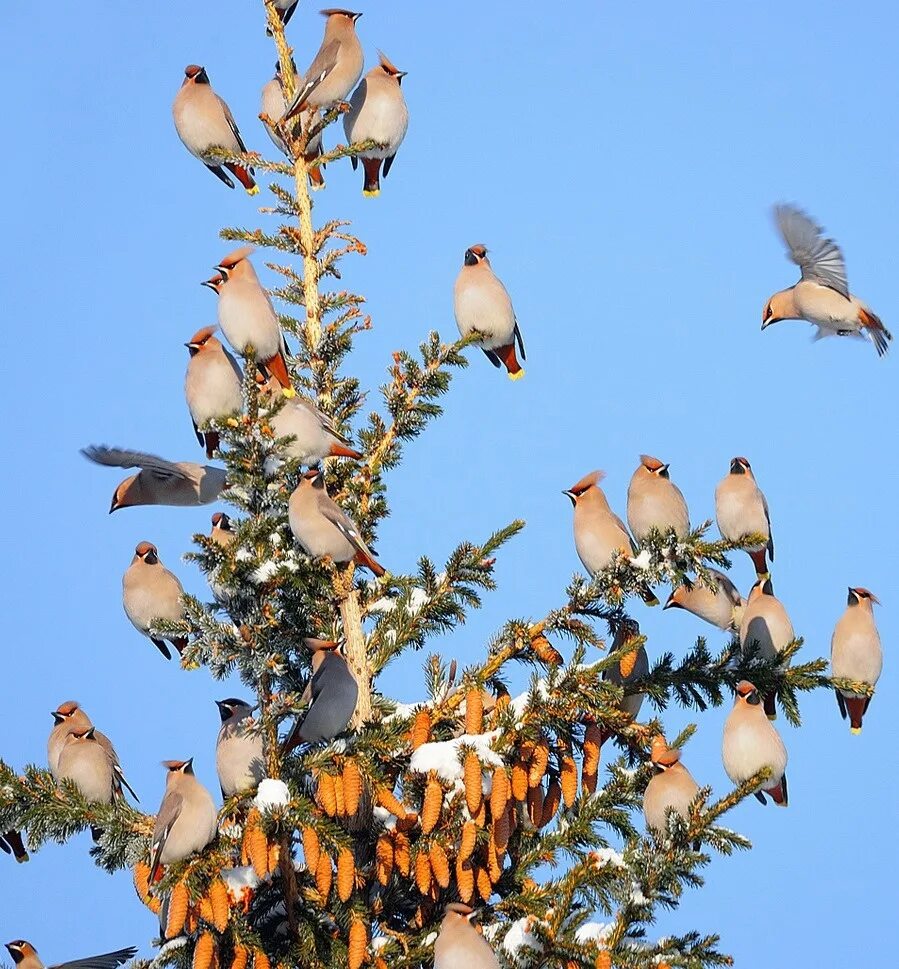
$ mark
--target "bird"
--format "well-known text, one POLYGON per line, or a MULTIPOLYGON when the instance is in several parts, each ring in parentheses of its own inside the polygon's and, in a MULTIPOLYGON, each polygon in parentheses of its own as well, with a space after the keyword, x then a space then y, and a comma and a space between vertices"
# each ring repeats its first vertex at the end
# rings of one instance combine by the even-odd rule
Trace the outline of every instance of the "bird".
MULTIPOLYGON (((73 733, 83 732, 94 727, 90 718, 77 702, 72 700, 61 703, 51 714, 55 722, 49 736, 47 749, 49 770, 55 781, 59 779, 59 760, 68 736, 73 733)), ((110 739, 99 730, 94 730, 94 738, 105 751, 112 765, 116 796, 122 796, 122 788, 126 789, 138 803, 139 799, 128 782, 121 767, 118 755, 110 739)))
POLYGON ((252 729, 256 726, 252 716, 254 707, 240 699, 230 698, 216 702, 221 720, 221 725, 216 744, 216 766, 223 798, 228 798, 256 787, 265 776, 265 767, 262 734, 252 729))
POLYGON ((154 622, 160 619, 180 623, 184 618, 184 608, 181 601, 184 591, 179 579, 161 564, 157 548, 150 542, 142 541, 136 547, 134 556, 123 577, 123 605, 127 617, 139 632, 148 637, 168 660, 172 657, 165 640, 172 643, 180 655, 187 645, 187 638, 184 634, 162 633, 155 635, 151 633, 154 622))
MULTIPOLYGON (((739 636, 742 652, 747 656, 755 654, 767 661, 774 660, 795 638, 793 626, 783 605, 774 595, 773 584, 770 578, 762 578, 755 583, 750 591, 740 624, 739 636)), ((775 692, 764 695, 764 708, 769 719, 776 719, 775 692)))
POLYGON ((823 230, 803 211, 792 205, 779 205, 774 208, 775 221, 788 249, 788 257, 801 269, 801 280, 793 286, 776 293, 767 301, 762 318, 762 330, 782 320, 803 320, 817 326, 815 340, 834 335, 862 338, 868 336, 880 357, 886 353, 892 336, 877 315, 864 303, 849 292, 844 257, 836 241, 824 237, 823 230))
POLYGON ((57 781, 71 781, 88 803, 112 804, 115 794, 115 781, 112 763, 108 753, 96 738, 94 727, 85 730, 72 732, 67 735, 60 753, 57 768, 57 781))
MULTIPOLYGON (((111 952, 70 961, 48 967, 46 969, 114 969, 137 955, 137 948, 130 947, 111 952)), ((44 965, 32 944, 21 939, 4 944, 18 969, 44 969, 44 965)))
POLYGON ((717 569, 707 568, 708 576, 714 581, 715 589, 702 580, 686 580, 672 591, 663 609, 680 608, 689 612, 724 631, 738 631, 745 603, 739 591, 727 575, 717 569))
MULTIPOLYGON (((278 123, 282 121, 286 111, 286 103, 281 71, 280 60, 276 62, 274 77, 263 86, 262 93, 261 111, 272 123, 264 122, 265 127, 275 147, 287 157, 292 158, 290 150, 278 128, 278 123)), ((304 158, 307 164, 309 182, 314 191, 326 187, 321 167, 314 162, 322 153, 322 134, 319 130, 308 139, 304 153, 304 158)), ((320 115, 315 109, 308 109, 299 114, 299 124, 302 129, 309 129, 320 115)), ((300 90, 303 85, 303 79, 296 70, 295 63, 291 60, 294 77, 294 90, 300 90)))
MULTIPOLYGON (((648 657, 643 643, 626 655, 619 662, 603 671, 602 679, 623 687, 624 695, 617 707, 633 720, 637 720, 643 701, 643 691, 629 691, 632 684, 637 683, 644 679, 649 673, 648 657)), ((639 625, 635 620, 626 619, 618 624, 612 643, 612 652, 620 650, 642 634, 639 625)), ((613 735, 615 731, 603 725, 600 731, 600 746, 613 735)))
POLYGON ((379 65, 368 72, 350 98, 350 109, 343 119, 345 136, 349 145, 372 141, 384 147, 372 148, 350 158, 355 171, 361 158, 364 172, 363 197, 374 197, 380 194, 380 169, 383 160, 385 179, 390 170, 397 152, 405 137, 409 119, 408 109, 401 88, 402 79, 408 73, 397 69, 383 53, 379 51, 379 65))
POLYGON ((482 244, 474 244, 465 251, 463 265, 456 280, 454 290, 454 309, 456 322, 463 339, 476 330, 481 336, 479 345, 492 364, 498 368, 504 365, 511 380, 521 379, 525 374, 516 357, 516 342, 523 361, 527 359, 520 330, 510 297, 504 285, 494 273, 487 255, 488 249, 482 244))
MULTIPOLYGON (((882 670, 883 659, 880 637, 874 620, 873 605, 880 602, 873 593, 863 587, 849 587, 847 608, 836 624, 831 643, 831 671, 834 678, 846 679, 867 684, 873 689, 876 685, 882 670)), ((846 719, 848 713, 851 734, 859 734, 862 729, 862 722, 872 698, 836 688, 836 697, 842 718, 846 719)))
POLYGON ((311 743, 331 740, 346 729, 354 713, 358 696, 358 684, 347 662, 340 645, 335 641, 306 638, 303 641, 306 648, 312 652, 312 673, 302 698, 309 706, 303 717, 294 726, 282 747, 285 754, 303 743, 311 743))
POLYGON ((720 533, 729 542, 740 543, 752 534, 764 537, 764 543, 746 549, 752 560, 758 577, 767 575, 766 550, 770 561, 774 562, 774 543, 767 500, 757 484, 748 459, 740 456, 731 460, 729 473, 718 484, 715 495, 716 519, 720 533))
POLYGON ((15 830, 11 830, 0 834, 0 850, 8 854, 12 854, 17 863, 24 863, 28 861, 30 857, 24 845, 21 833, 15 830))
POLYGON ((213 91, 207 72, 203 66, 191 64, 184 69, 184 79, 172 107, 174 122, 178 136, 189 152, 197 158, 228 187, 233 189, 235 185, 224 169, 233 174, 251 197, 260 191, 253 177, 253 169, 236 163, 220 161, 210 155, 210 148, 221 148, 234 153, 246 153, 247 149, 230 109, 223 99, 213 91))
POLYGON ((215 839, 217 832, 217 812, 209 791, 194 777, 193 758, 184 761, 174 760, 162 762, 167 771, 165 793, 156 817, 151 845, 151 860, 150 883, 154 882, 161 866, 181 861, 193 854, 201 851, 215 839))
MULTIPOLYGON (((599 485, 606 475, 603 471, 593 471, 563 493, 570 498, 574 507, 574 533, 576 549, 581 562, 590 575, 594 576, 611 565, 616 552, 627 557, 636 554, 636 549, 624 523, 611 510, 605 495, 599 485)), ((639 593, 648 606, 658 605, 659 601, 648 586, 644 585, 639 593)))
MULTIPOLYGON (((217 512, 212 515, 210 537, 216 543, 223 548, 228 547, 236 538, 231 518, 225 512, 217 512)), ((223 601, 227 600, 233 592, 232 588, 213 577, 209 577, 210 588, 217 599, 223 601)))
POLYGON ((761 783, 753 793, 762 804, 766 803, 764 794, 768 794, 776 805, 787 807, 788 797, 786 773, 787 751, 779 734, 766 717, 758 690, 750 681, 742 680, 736 686, 735 705, 725 721, 722 749, 722 754, 725 770, 733 783, 741 785, 763 768, 770 769, 770 777, 761 783))
POLYGON ((434 969, 500 969, 496 956, 488 943, 472 924, 472 920, 476 913, 472 908, 464 904, 455 902, 447 905, 434 946, 434 969))
POLYGON ((643 543, 653 529, 657 530, 664 536, 668 531, 673 529, 677 538, 683 542, 690 534, 689 515, 686 502, 680 489, 669 479, 669 464, 664 464, 657 458, 647 455, 640 455, 640 462, 629 483, 627 501, 627 519, 631 532, 638 543, 643 543))
POLYGON ((289 499, 288 516, 291 532, 307 554, 315 558, 328 557, 338 565, 353 561, 358 565, 368 568, 377 577, 383 576, 386 571, 376 560, 360 534, 358 528, 340 507, 326 494, 323 473, 318 469, 304 473, 289 499))
POLYGON ((140 473, 125 478, 115 489, 109 511, 113 513, 121 508, 145 505, 191 506, 214 502, 226 487, 225 471, 216 467, 189 462, 174 462, 143 452, 100 445, 91 445, 81 450, 82 455, 92 462, 109 467, 140 468, 140 473))
POLYGON ((356 22, 363 14, 339 8, 328 8, 319 12, 327 18, 321 46, 304 75, 304 84, 297 90, 283 118, 288 119, 306 107, 329 108, 346 99, 361 77, 364 64, 364 53, 355 28, 356 22))
POLYGON ((233 251, 224 257, 215 268, 216 275, 202 283, 218 295, 218 318, 222 331, 230 344, 238 354, 245 356, 251 346, 258 361, 265 371, 275 378, 289 396, 293 393, 286 363, 286 347, 277 316, 267 293, 261 284, 249 258, 255 248, 247 246, 233 251))
POLYGON ((242 373, 235 359, 214 335, 216 327, 211 326, 200 329, 186 344, 190 357, 185 378, 185 397, 199 444, 205 447, 207 458, 212 458, 219 445, 219 433, 213 430, 200 431, 212 420, 223 419, 240 412, 243 407, 242 373))
MULTIPOLYGON (((699 787, 690 773, 682 763, 680 750, 669 747, 663 736, 657 735, 652 742, 650 762, 655 772, 644 791, 643 804, 644 817, 648 828, 664 835, 668 829, 668 812, 672 810, 689 823, 690 817, 690 807, 699 793, 699 787)), ((694 850, 699 850, 699 844, 694 841, 694 850)))
MULTIPOLYGON (((289 22, 295 11, 299 0, 273 0, 273 5, 278 15, 282 25, 286 26, 289 22)), ((271 37, 271 29, 267 26, 266 33, 271 37)))

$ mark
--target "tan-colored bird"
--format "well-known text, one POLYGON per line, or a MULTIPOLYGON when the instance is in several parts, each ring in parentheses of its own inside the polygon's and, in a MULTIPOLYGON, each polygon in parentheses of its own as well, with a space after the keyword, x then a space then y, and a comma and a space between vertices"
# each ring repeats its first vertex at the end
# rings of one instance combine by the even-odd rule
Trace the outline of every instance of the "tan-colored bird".
MULTIPOLYGON (((577 553, 588 573, 593 576, 610 566, 616 552, 627 558, 636 554, 636 549, 624 523, 613 513, 599 484, 606 475, 601 471, 593 471, 563 493, 569 497, 574 507, 574 534, 577 553)), ((644 586, 640 594, 647 605, 658 605, 658 600, 648 586, 644 586)))
POLYGON ((802 320, 817 326, 815 340, 834 335, 862 338, 866 335, 874 345, 879 356, 886 354, 892 336, 877 316, 867 305, 849 292, 844 257, 835 241, 823 236, 823 229, 798 208, 790 205, 777 205, 774 210, 776 222, 789 251, 789 258, 801 269, 801 280, 793 286, 774 294, 768 301, 763 312, 762 330, 781 320, 802 320))
MULTIPOLYGON (((124 949, 58 964, 46 968, 48 969, 114 969, 137 955, 137 948, 130 947, 124 949)), ((27 941, 20 939, 4 944, 14 961, 16 969, 45 969, 44 965, 34 947, 27 941)))
POLYGON ((358 683, 347 662, 340 644, 336 641, 306 638, 302 641, 305 647, 312 652, 312 672, 302 698, 309 706, 305 713, 295 724, 282 747, 283 754, 290 752, 302 743, 311 743, 331 740, 346 729, 354 713, 358 697, 358 683))
POLYGON ((631 532, 638 543, 642 543, 654 528, 663 535, 673 529, 678 539, 684 541, 690 533, 689 516, 686 502, 680 489, 669 479, 669 465, 650 455, 640 455, 640 462, 629 483, 627 502, 627 517, 631 532))
MULTIPOLYGON (((847 608, 838 621, 834 630, 831 647, 831 671, 833 677, 868 684, 873 690, 881 674, 883 661, 880 637, 873 615, 873 605, 879 602, 872 592, 862 587, 849 587, 847 608)), ((873 697, 836 689, 837 702, 843 719, 849 717, 851 734, 859 734, 862 729, 862 722, 873 697)))
POLYGON ((445 913, 434 947, 434 969, 500 969, 496 956, 488 943, 472 924, 472 920, 476 913, 472 908, 461 903, 449 903, 445 909, 445 913))
POLYGON ((208 465, 202 465, 192 462, 172 462, 144 452, 92 445, 80 451, 90 461, 104 466, 141 469, 138 474, 127 477, 116 487, 109 510, 110 514, 122 508, 144 505, 193 506, 211 503, 217 499, 226 486, 225 470, 208 465))
POLYGON ((738 631, 746 603, 733 583, 724 573, 716 569, 706 569, 714 583, 715 589, 698 579, 686 581, 673 590, 663 609, 676 608, 683 609, 724 631, 738 631))
POLYGON ((456 280, 454 290, 454 307, 455 317, 461 336, 466 337, 474 331, 482 335, 479 345, 495 368, 505 366, 510 379, 517 380, 525 374, 516 357, 516 342, 522 359, 527 360, 521 334, 509 294, 504 285, 494 273, 487 255, 488 249, 482 244, 475 244, 465 251, 463 266, 456 280))
POLYGON ((214 840, 217 834, 217 812, 209 791, 194 777, 192 758, 185 761, 164 761, 163 766, 167 768, 166 790, 156 817, 150 852, 151 858, 150 883, 154 882, 161 866, 179 862, 202 850, 214 840))
MULTIPOLYGON (((673 810, 689 823, 691 806, 699 792, 699 787, 690 773, 681 762, 681 751, 668 746, 663 736, 657 734, 652 743, 650 762, 656 772, 649 782, 644 792, 643 809, 647 827, 663 835, 668 831, 668 812, 673 810)), ((694 850, 698 850, 698 843, 694 843, 694 850)))
POLYGON ((181 654, 187 645, 187 638, 183 635, 162 633, 155 635, 151 632, 154 622, 161 619, 176 622, 184 620, 184 608, 181 601, 184 591, 179 579, 161 564, 156 547, 151 543, 142 540, 136 547, 133 559, 123 578, 123 604, 126 615, 137 630, 150 639, 168 660, 172 657, 165 640, 169 640, 181 654))
POLYGON ((188 349, 190 356, 185 378, 185 395, 197 439, 201 446, 205 446, 207 458, 212 458, 219 445, 219 433, 213 430, 203 430, 211 420, 223 419, 240 412, 243 407, 242 373, 235 359, 214 335, 216 327, 205 327, 197 332, 185 345, 188 349))
POLYGON ((746 549, 752 560, 758 576, 767 575, 766 550, 771 562, 774 562, 774 544, 767 501, 765 496, 756 483, 749 461, 744 457, 735 457, 731 460, 729 474, 720 481, 715 491, 716 519, 720 533, 728 541, 739 542, 751 535, 761 536, 765 540, 762 544, 746 549))
MULTIPOLYGON (((793 626, 783 605, 774 595, 773 584, 768 577, 756 582, 750 591, 742 617, 739 634, 741 648, 745 656, 756 655, 767 661, 775 659, 795 638, 793 626)), ((770 720, 776 719, 775 692, 764 696, 764 709, 770 720)))
MULTIPOLYGON (((603 671, 602 678, 623 688, 624 696, 618 706, 621 711, 629 715, 632 720, 636 720, 642 706, 644 695, 642 691, 633 690, 633 684, 638 683, 649 675, 649 666, 648 657, 643 643, 623 657, 620 662, 603 671)), ((633 619, 625 619, 618 624, 612 643, 611 652, 616 652, 641 636, 639 624, 633 619)), ((600 728, 600 747, 616 732, 604 725, 600 728)))
POLYGON ((249 259, 254 247, 246 246, 229 253, 216 267, 216 275, 202 283, 218 295, 218 318, 223 333, 236 352, 245 357, 250 346, 255 353, 257 362, 291 395, 293 393, 285 359, 286 349, 278 318, 267 292, 263 288, 249 259))
POLYGON ((380 169, 383 160, 385 179, 389 172, 397 152, 406 134, 409 118, 407 106, 401 88, 401 80, 408 73, 397 69, 383 53, 379 51, 379 65, 368 72, 350 98, 350 110, 344 117, 344 129, 348 144, 356 144, 372 140, 383 147, 370 149, 358 156, 350 156, 354 171, 361 158, 364 172, 363 196, 372 197, 380 194, 380 169))
POLYGON ((88 803, 111 804, 115 794, 115 779, 111 761, 107 752, 96 738, 94 728, 90 727, 86 730, 69 733, 64 741, 57 767, 57 780, 73 782, 88 803))
POLYGON ((7 854, 12 854, 17 863, 24 863, 28 861, 30 857, 23 841, 21 833, 15 830, 11 830, 0 834, 0 850, 7 854))
POLYGON ((289 524, 294 537, 307 554, 315 558, 330 558, 335 564, 344 564, 352 561, 371 570, 377 578, 384 575, 386 571, 375 559, 356 526, 343 510, 327 494, 322 473, 316 469, 304 474, 289 499, 289 524))
MULTIPOLYGON (((288 24, 295 11, 298 4, 299 0, 273 0, 273 5, 278 14, 281 23, 285 26, 288 24)), ((271 31, 268 27, 266 33, 271 35, 271 31)))
POLYGON ((258 194, 259 189, 253 178, 253 169, 229 162, 222 162, 210 155, 210 148, 221 148, 234 153, 245 153, 247 150, 230 109, 223 99, 213 91, 205 67, 192 64, 186 67, 184 80, 174 101, 172 111, 177 134, 185 147, 228 187, 234 189, 234 183, 226 173, 225 168, 234 175, 250 195, 258 194))
POLYGON ((216 702, 221 721, 216 747, 216 766, 223 798, 228 798, 256 787, 266 775, 262 734, 257 729, 252 715, 254 707, 240 699, 230 698, 216 702))
POLYGON ((49 770, 55 780, 59 780, 59 760, 68 737, 74 733, 82 733, 94 728, 94 738, 107 754, 113 770, 116 796, 122 796, 122 788, 127 789, 136 802, 140 800, 124 776, 117 753, 110 739, 103 733, 95 728, 90 718, 76 701, 66 701, 50 713, 54 720, 54 724, 49 736, 47 749, 49 770))
MULTIPOLYGON (((223 548, 232 544, 236 537, 230 517, 225 512, 217 512, 212 515, 210 538, 223 548)), ((223 583, 210 575, 209 580, 211 590, 216 598, 221 601, 227 600, 233 593, 233 588, 223 583)))
POLYGON ((363 14, 339 8, 328 8, 319 12, 327 18, 321 47, 304 75, 304 85, 297 90, 284 118, 290 118, 307 106, 315 108, 329 108, 340 102, 345 101, 361 76, 364 64, 364 53, 355 28, 356 22, 363 14))
POLYGON ((739 682, 736 687, 735 704, 725 723, 722 750, 724 767, 732 782, 740 785, 764 768, 770 769, 770 778, 762 782, 754 792, 755 797, 762 803, 766 803, 763 792, 768 794, 778 806, 787 806, 788 798, 786 773, 787 751, 779 734, 766 717, 758 691, 752 683, 744 680, 739 682))
MULTIPOLYGON (((278 127, 286 112, 286 103, 281 71, 280 60, 275 65, 275 76, 265 84, 262 90, 261 113, 275 124, 263 123, 274 145, 288 158, 292 158, 292 154, 278 127)), ((313 190, 319 190, 326 187, 321 167, 315 164, 316 159, 322 154, 322 136, 320 131, 309 137, 303 157, 309 166, 308 173, 309 181, 313 190)), ((298 120, 301 129, 308 129, 319 117, 319 112, 311 108, 300 113, 298 120)), ((300 90, 303 85, 303 78, 297 73, 295 65, 291 60, 294 73, 294 91, 300 90)))

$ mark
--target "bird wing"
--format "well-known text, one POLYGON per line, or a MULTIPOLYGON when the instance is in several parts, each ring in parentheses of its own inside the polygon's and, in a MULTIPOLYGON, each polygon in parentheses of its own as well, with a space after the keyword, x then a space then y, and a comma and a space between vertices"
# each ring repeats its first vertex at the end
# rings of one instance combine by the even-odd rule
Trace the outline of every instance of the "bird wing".
POLYGON ((196 422, 192 418, 192 423, 196 438, 200 446, 205 446, 205 439, 204 435, 200 432, 199 428, 196 422))
POLYGON ((817 282, 834 290, 849 299, 849 292, 845 264, 842 252, 834 240, 823 236, 823 230, 800 209, 787 205, 779 205, 774 208, 775 217, 779 230, 789 250, 789 258, 800 267, 802 279, 817 282))
POLYGON ((140 800, 136 793, 127 780, 120 765, 117 763, 113 763, 113 769, 114 775, 120 788, 123 787, 129 792, 136 802, 140 803, 140 800))
POLYGON ((50 967, 48 969, 114 969, 137 955, 137 948, 130 947, 111 952, 70 961, 50 967))
POLYGON ((343 511, 337 505, 329 504, 321 507, 322 514, 338 529, 356 550, 373 559, 373 554, 358 531, 355 525, 343 511))
POLYGON ((769 532, 769 537, 767 545, 769 556, 772 562, 774 561, 774 545, 773 532, 771 525, 769 510, 767 500, 763 492, 760 492, 769 532))
POLYGON ((227 122, 242 152, 248 152, 231 111, 226 102, 220 97, 216 95, 221 106, 227 122))
POLYGON ((296 397, 296 402, 311 412, 319 422, 325 431, 342 443, 349 446, 350 442, 335 426, 333 418, 325 414, 318 409, 314 403, 304 398, 296 397))
POLYGON ((526 361, 526 353, 517 319, 515 318, 513 337, 516 342, 517 340, 518 347, 523 361, 526 361))
POLYGON ((177 464, 147 453, 104 446, 96 446, 92 445, 80 451, 90 461, 106 466, 119 467, 128 469, 138 467, 149 472, 155 477, 161 480, 170 480, 174 478, 188 480, 189 476, 177 464))
POLYGON ((305 75, 304 81, 296 92, 293 99, 282 117, 282 122, 287 120, 300 110, 314 91, 327 77, 336 66, 339 48, 339 41, 334 40, 319 50, 305 75))
POLYGON ((160 858, 167 839, 175 823, 180 815, 183 803, 183 796, 176 792, 168 792, 164 797, 155 823, 151 848, 151 875, 155 875, 160 863, 160 858))

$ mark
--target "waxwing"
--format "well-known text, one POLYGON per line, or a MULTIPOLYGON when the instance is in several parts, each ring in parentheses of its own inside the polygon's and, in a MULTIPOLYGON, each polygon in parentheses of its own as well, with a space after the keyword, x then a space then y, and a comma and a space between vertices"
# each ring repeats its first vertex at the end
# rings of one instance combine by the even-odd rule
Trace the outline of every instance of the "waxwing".
POLYGON ((766 792, 778 806, 787 806, 788 798, 786 774, 787 752, 779 734, 766 717, 759 692, 752 683, 744 680, 739 682, 736 687, 735 704, 725 723, 722 750, 724 767, 732 782, 738 785, 744 783, 765 767, 770 770, 770 777, 760 784, 754 795, 764 805, 766 792))
MULTIPOLYGON (((836 624, 831 643, 832 657, 832 677, 866 684, 873 689, 876 685, 882 670, 882 651, 880 638, 873 615, 873 605, 880 602, 869 590, 861 587, 849 587, 847 608, 836 624)), ((861 733, 863 718, 872 699, 871 695, 855 693, 837 688, 836 695, 841 715, 845 720, 849 716, 851 734, 861 733)))
POLYGON ((745 605, 745 601, 732 581, 723 572, 709 567, 707 571, 714 582, 714 589, 700 579, 686 580, 672 591, 663 609, 676 608, 683 609, 724 631, 738 631, 745 605))
MULTIPOLYGON (((644 645, 642 644, 623 657, 620 662, 602 672, 602 678, 622 687, 625 693, 619 708, 633 720, 638 717, 642 704, 644 695, 642 691, 629 692, 629 688, 647 677, 649 673, 649 663, 644 645)), ((639 624, 631 619, 623 619, 617 626, 610 652, 616 652, 641 635, 639 624)), ((600 733, 600 746, 615 732, 603 726, 600 733)))
POLYGON ((190 356, 185 378, 185 395, 197 439, 201 446, 205 446, 207 458, 212 458, 219 445, 219 433, 213 430, 202 430, 213 420, 220 420, 241 412, 243 406, 242 373, 234 358, 214 335, 216 327, 205 327, 197 332, 186 345, 190 356))
POLYGON ((283 746, 284 753, 289 752, 302 743, 311 743, 330 740, 346 729, 354 713, 358 696, 358 685, 338 643, 331 641, 306 638, 303 643, 312 653, 312 674, 303 698, 311 704, 302 719, 297 721, 283 746))
POLYGON ((470 923, 476 912, 468 906, 460 903, 451 903, 446 906, 445 913, 434 947, 434 969, 500 969, 496 956, 484 937, 470 923))
POLYGON ((0 834, 0 850, 8 854, 12 854, 17 863, 26 863, 29 859, 29 855, 24 845, 21 833, 12 829, 11 831, 0 834))
MULTIPOLYGON (((650 760, 651 764, 656 772, 649 782, 644 793, 643 806, 647 827, 663 835, 668 831, 667 815, 671 809, 678 814, 688 823, 690 819, 690 807, 699 793, 699 787, 690 773, 682 763, 680 750, 668 747, 664 737, 659 734, 653 739, 650 760)), ((699 844, 694 842, 694 850, 698 850, 699 844)))
POLYGON ((744 457, 734 457, 731 462, 729 474, 718 483, 715 495, 716 517, 719 530, 725 540, 738 543, 751 535, 759 535, 765 540, 762 544, 747 549, 759 576, 767 575, 766 550, 771 561, 774 562, 774 545, 767 500, 756 483, 749 461, 744 457))
POLYGON ((688 509, 683 495, 677 486, 669 479, 668 465, 649 455, 640 455, 640 462, 629 483, 627 502, 627 517, 631 532, 638 543, 642 543, 653 528, 663 535, 673 529, 678 539, 682 541, 689 537, 690 530, 688 509))
POLYGON ((184 591, 179 579, 161 564, 156 547, 151 543, 143 541, 137 545, 133 559, 123 578, 123 604, 126 615, 138 631, 147 636, 168 660, 172 657, 165 641, 171 642, 180 654, 187 645, 187 639, 185 635, 161 633, 156 636, 151 632, 154 622, 159 619, 176 622, 184 619, 184 609, 181 601, 184 591))
MULTIPOLYGON (((114 969, 137 955, 137 948, 131 947, 51 966, 46 969, 114 969)), ((4 944, 14 961, 16 969, 44 969, 44 964, 39 957, 37 952, 29 942, 21 939, 4 944)))
MULTIPOLYGON (((769 577, 757 581, 751 590, 742 617, 739 634, 741 647, 745 655, 755 654, 767 661, 775 659, 795 638, 793 626, 783 605, 774 595, 773 585, 769 577)), ((770 693, 764 696, 764 708, 769 719, 776 719, 775 694, 770 693)))
POLYGON ((201 851, 215 839, 217 832, 217 812, 211 796, 205 787, 194 777, 193 758, 185 761, 164 761, 163 766, 167 767, 166 790, 156 817, 151 846, 151 864, 150 883, 154 882, 161 866, 181 861, 193 854, 201 851))
POLYGON ((265 766, 262 735, 256 729, 252 715, 254 707, 240 699, 230 698, 216 702, 221 720, 221 726, 216 743, 216 765, 223 798, 228 798, 256 787, 265 776, 265 766))
MULTIPOLYGON (((288 158, 292 158, 290 149, 278 127, 286 111, 286 102, 280 60, 275 65, 274 77, 265 84, 262 91, 261 114, 272 122, 265 121, 264 125, 274 145, 288 158)), ((311 166, 308 170, 309 181, 313 191, 326 187, 321 167, 314 163, 322 153, 322 136, 320 130, 308 138, 304 154, 305 161, 311 166)), ((300 129, 310 129, 319 119, 318 111, 310 109, 300 113, 298 120, 300 129)), ((299 91, 303 85, 303 78, 297 73, 295 64, 291 61, 294 77, 294 91, 299 91)))
POLYGON ((320 12, 326 19, 324 35, 320 48, 304 75, 304 85, 296 91, 285 116, 289 118, 307 106, 315 108, 329 108, 346 99, 360 78, 364 64, 363 50, 355 29, 355 23, 363 14, 337 8, 328 8, 320 12))

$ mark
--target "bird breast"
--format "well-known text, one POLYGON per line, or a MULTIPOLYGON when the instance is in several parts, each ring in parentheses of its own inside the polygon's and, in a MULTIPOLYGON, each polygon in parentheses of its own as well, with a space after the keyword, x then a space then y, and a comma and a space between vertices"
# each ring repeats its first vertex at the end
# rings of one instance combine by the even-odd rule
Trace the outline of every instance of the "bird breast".
POLYGON ((668 771, 655 775, 648 784, 644 796, 644 813, 648 826, 658 831, 666 831, 666 816, 668 809, 673 809, 687 821, 689 814, 689 807, 698 792, 698 786, 684 769, 679 771, 673 766, 668 771))
POLYGON ((724 538, 730 541, 738 541, 748 534, 761 534, 767 538, 769 529, 761 494, 754 481, 746 475, 729 475, 716 489, 716 514, 719 530, 724 538))
POLYGON ((218 306, 218 317, 222 330, 231 346, 242 355, 250 345, 254 348, 259 361, 264 362, 276 356, 281 348, 281 335, 277 318, 265 292, 255 279, 232 278, 221 288, 218 306))
POLYGON ((183 611, 180 603, 181 587, 177 579, 170 573, 162 568, 141 565, 131 567, 125 574, 123 582, 123 602, 127 616, 139 631, 147 633, 154 619, 179 620, 183 617, 183 611))
POLYGON ((599 512, 588 514, 586 509, 579 505, 575 508, 575 543, 577 552, 586 570, 593 575, 607 567, 610 563, 614 552, 620 550, 629 550, 629 537, 622 530, 611 516, 599 512))
POLYGON ((252 734, 248 732, 246 719, 236 724, 225 724, 222 729, 216 753, 217 772, 223 793, 228 797, 255 786, 265 775, 262 738, 260 734, 252 734))
POLYGON ((356 551, 340 530, 327 518, 321 513, 314 501, 295 500, 292 496, 289 506, 289 522, 292 533, 298 542, 309 555, 316 558, 328 556, 336 563, 347 563, 354 557, 356 551))
POLYGON ((794 299, 797 310, 803 319, 825 326, 840 324, 857 323, 859 300, 854 297, 847 299, 841 294, 831 288, 809 280, 803 280, 794 287, 794 299))
POLYGON ((217 813, 209 793, 196 781, 196 788, 190 791, 184 790, 181 810, 165 843, 160 859, 162 864, 169 864, 182 860, 190 855, 203 849, 212 841, 217 832, 217 813))
POLYGON ((353 95, 350 112, 345 116, 344 127, 348 143, 356 143, 372 140, 387 147, 370 149, 363 157, 386 158, 395 155, 405 136, 408 125, 408 111, 399 86, 393 82, 369 77, 365 79, 353 95))
POLYGON ((230 359, 222 352, 204 351, 193 358, 189 364, 185 381, 185 393, 192 418, 198 426, 202 426, 212 419, 224 417, 242 410, 243 399, 240 375, 230 359))
POLYGON ((195 157, 205 161, 205 155, 210 147, 221 147, 234 151, 241 151, 240 147, 227 119, 221 102, 210 86, 191 84, 181 89, 174 102, 173 114, 176 130, 183 144, 195 157))
POLYGON ((839 620, 835 629, 832 642, 832 673, 834 677, 850 679, 875 685, 882 671, 883 659, 880 637, 873 620, 871 616, 856 616, 852 613, 860 612, 861 607, 855 606, 839 620))
POLYGON ((455 316, 461 335, 466 336, 476 329, 486 337, 482 344, 487 350, 512 344, 515 322, 514 312, 509 296, 502 283, 484 266, 470 267, 475 270, 476 276, 463 268, 455 287, 455 316))
POLYGON ((319 417, 312 409, 294 401, 288 400, 278 413, 272 416, 270 423, 276 437, 293 437, 294 439, 285 449, 286 456, 297 460, 302 464, 317 465, 329 452, 334 439, 324 428, 319 417))
POLYGON ((88 741, 69 743, 62 752, 58 764, 59 779, 72 781, 87 801, 93 803, 111 803, 113 791, 113 779, 111 763, 107 754, 98 743, 88 741))
POLYGON ((684 540, 689 533, 689 520, 685 500, 677 488, 668 481, 653 475, 649 478, 637 483, 629 490, 627 511, 630 528, 639 542, 654 528, 664 533, 673 527, 678 538, 684 540))
POLYGON ((731 715, 725 728, 725 739, 723 747, 723 759, 726 772, 734 783, 741 783, 763 768, 768 767, 772 770, 771 777, 765 784, 766 789, 775 787, 783 775, 787 762, 786 750, 779 736, 762 713, 755 717, 739 716, 742 712, 738 707, 731 715))
POLYGON ((753 645, 761 657, 768 660, 772 659, 788 645, 796 637, 790 620, 782 604, 771 596, 760 596, 745 608, 740 629, 740 640, 742 649, 747 652, 753 645))

